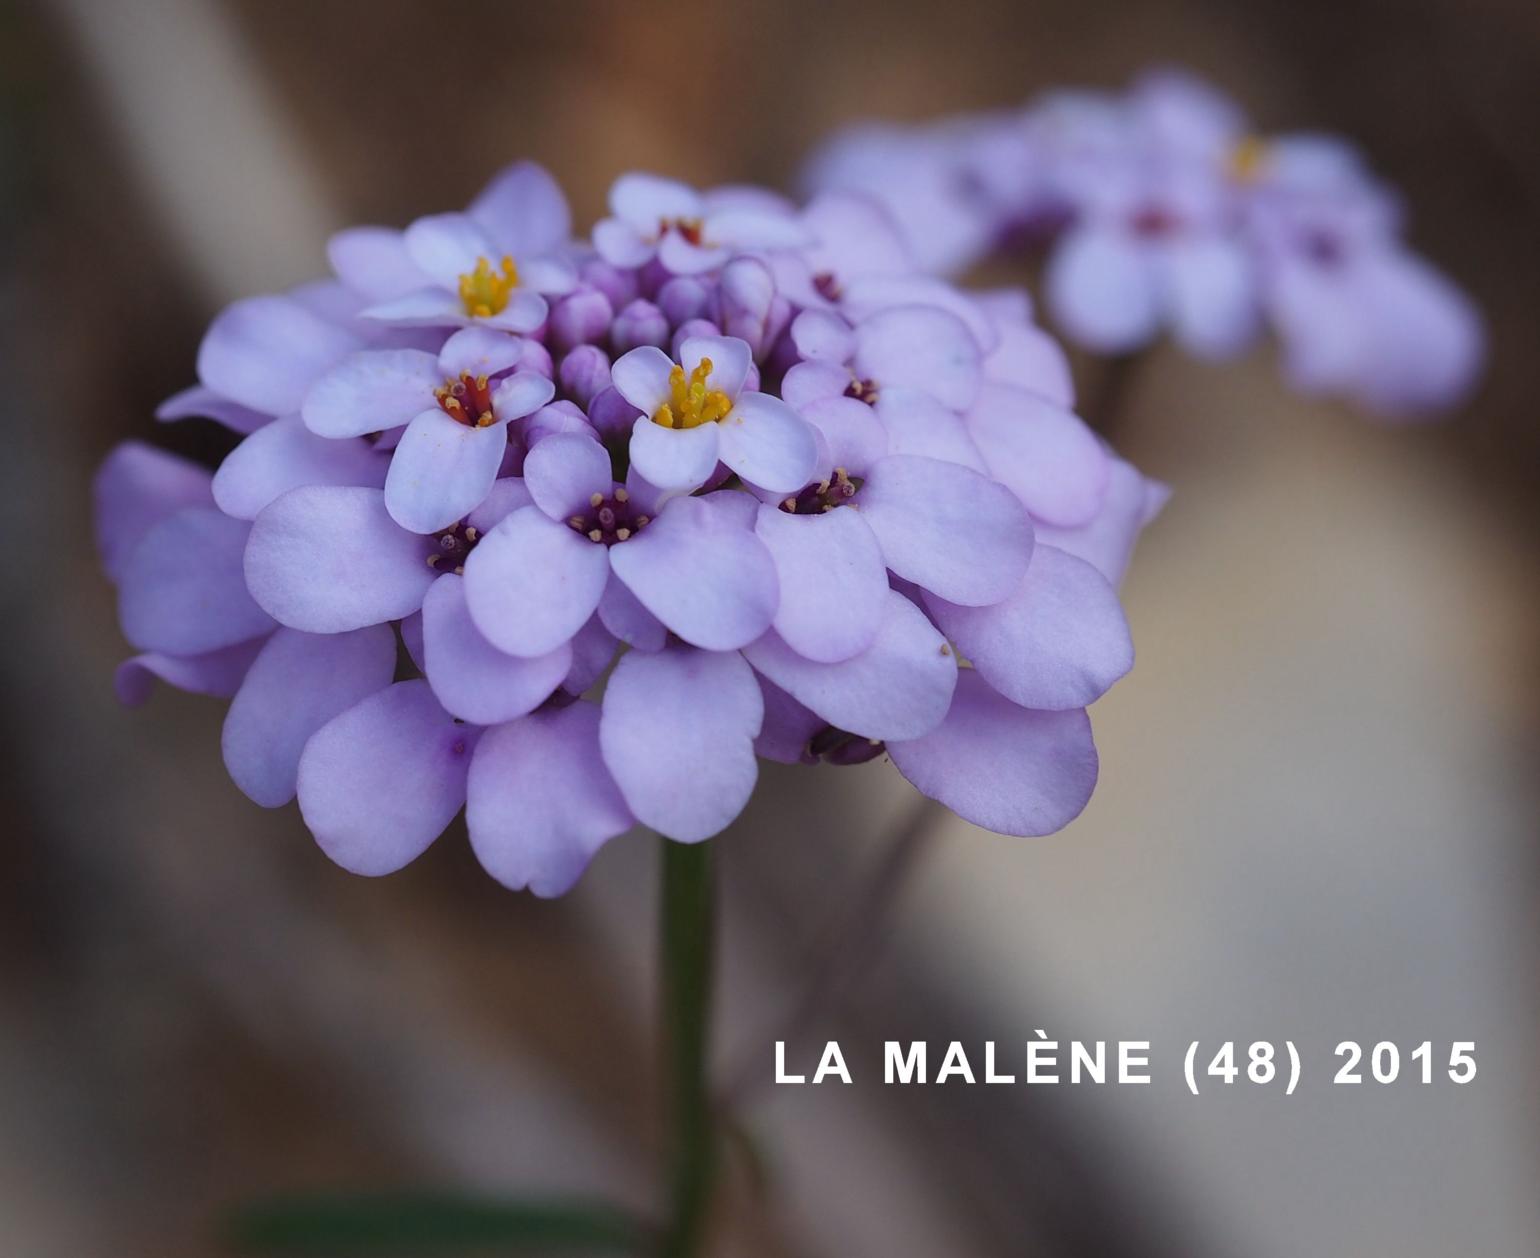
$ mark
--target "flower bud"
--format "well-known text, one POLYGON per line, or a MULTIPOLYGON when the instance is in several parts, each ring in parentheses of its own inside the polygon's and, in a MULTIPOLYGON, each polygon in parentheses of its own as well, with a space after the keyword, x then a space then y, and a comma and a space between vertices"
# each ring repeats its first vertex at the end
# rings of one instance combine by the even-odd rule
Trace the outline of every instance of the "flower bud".
POLYGON ((610 386, 610 361, 608 355, 596 345, 584 344, 578 346, 565 356, 560 365, 560 384, 564 393, 582 407, 587 408, 596 396, 610 386))
POLYGON ((607 295, 596 287, 580 288, 556 302, 551 311, 549 323, 552 344, 560 351, 566 351, 580 345, 593 343, 603 339, 614 316, 614 310, 607 295))
POLYGON ((615 316, 611 336, 613 348, 617 354, 645 345, 663 346, 668 343, 669 323, 662 310, 650 301, 639 299, 628 304, 615 316))

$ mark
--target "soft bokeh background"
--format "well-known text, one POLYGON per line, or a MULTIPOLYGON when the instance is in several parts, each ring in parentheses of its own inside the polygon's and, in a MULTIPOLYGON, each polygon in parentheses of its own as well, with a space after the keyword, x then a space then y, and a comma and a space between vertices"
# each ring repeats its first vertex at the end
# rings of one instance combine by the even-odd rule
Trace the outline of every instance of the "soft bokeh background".
MULTIPOLYGON (((59 0, 0 9, 0 310, 5 348, 0 503, 5 535, 0 894, 0 1250, 28 1258, 218 1254, 214 1221, 231 1201, 284 1190, 414 1184, 604 1191, 645 1207, 656 1194, 660 1136, 651 1024, 656 850, 640 835, 612 844, 574 895, 553 905, 499 891, 453 834, 394 879, 358 881, 327 864, 291 809, 265 814, 228 785, 218 760, 219 705, 163 691, 137 714, 114 706, 109 677, 124 648, 90 546, 87 477, 115 440, 150 434, 153 404, 190 380, 199 329, 223 302, 318 272, 328 230, 460 205, 502 161, 528 155, 551 166, 588 223, 623 168, 786 185, 806 148, 840 121, 1004 104, 1065 82, 1115 85, 1152 60, 1190 64, 1245 100, 1264 129, 1311 126, 1347 132, 1408 195, 1415 242, 1476 292, 1494 332, 1490 382, 1448 427, 1392 430, 1286 395, 1267 353, 1217 369, 1158 353, 1119 429, 1126 453, 1179 492, 1140 550, 1126 593, 1141 663, 1096 710, 1104 783, 1082 820, 1049 841, 1003 841, 953 822, 925 846, 895 912, 797 1042, 845 1041, 856 1085, 768 1088, 775 1039, 911 797, 890 767, 768 774, 749 816, 719 844, 725 885, 720 1068, 741 1080, 762 1167, 733 1162, 714 1255, 1015 1255, 1500 1258, 1539 1251, 1537 1107, 1537 555, 1540 11, 1530 0, 1352 0, 1312 7, 1293 0, 1038 0, 589 4, 59 0), (1057 1039, 1150 1038, 1159 1074, 1149 1088, 882 1088, 873 1068, 884 1037, 995 1040, 1019 1067, 1035 1028, 1057 1039), (1176 1068, 1188 1040, 1287 1038, 1302 1045, 1308 1074, 1296 1097, 1244 1086, 1191 1099, 1176 1068), (1337 1040, 1477 1041, 1475 1084, 1329 1086, 1337 1040)), ((183 426, 153 439, 210 460, 224 449, 211 427, 183 426)))

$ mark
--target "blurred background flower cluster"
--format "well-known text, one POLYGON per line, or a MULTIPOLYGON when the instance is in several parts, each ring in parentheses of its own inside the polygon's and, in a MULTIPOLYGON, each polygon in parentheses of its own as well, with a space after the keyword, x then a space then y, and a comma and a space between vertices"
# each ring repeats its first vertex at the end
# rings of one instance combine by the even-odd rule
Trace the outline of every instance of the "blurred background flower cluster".
MULTIPOLYGON (((1178 493, 1145 540, 1124 592, 1140 663, 1096 711, 1104 784, 1080 821, 1048 841, 1003 840, 950 821, 912 872, 896 914, 841 966, 792 1046, 845 1041, 856 1084, 775 1089, 772 1052, 846 903, 859 895, 908 796, 890 765, 766 773, 749 813, 719 844, 725 885, 718 1072, 742 1091, 748 1127, 729 1174, 717 1253, 751 1255, 1077 1255, 1518 1254, 1536 1250, 1537 815, 1536 515, 1540 165, 1540 14, 1520 0, 1308 6, 1204 0, 893 3, 420 4, 394 0, 32 0, 0 12, 0 298, 6 390, 0 503, 7 525, 0 919, 0 1217, 16 1254, 192 1256, 222 1252, 212 1223, 233 1201, 296 1189, 412 1185, 599 1191, 644 1206, 655 1197, 661 1129, 652 1087, 653 849, 646 841, 611 843, 574 894, 553 904, 507 893, 479 875, 464 842, 444 842, 391 880, 353 879, 316 851, 295 813, 252 810, 219 768, 217 703, 160 691, 152 720, 119 710, 110 685, 122 638, 90 544, 88 476, 114 442, 147 433, 154 406, 188 381, 200 331, 220 305, 318 273, 331 230, 464 202, 500 163, 525 156, 551 168, 588 224, 620 170, 788 187, 806 154, 835 127, 868 117, 907 122, 1016 103, 1061 84, 1119 85, 1150 63, 1186 64, 1239 100, 1263 130, 1321 129, 1353 138, 1410 207, 1411 243, 1471 291, 1488 320, 1491 372, 1476 398, 1443 427, 1383 430, 1288 393, 1267 350, 1218 367, 1158 349, 1119 416, 1119 448, 1178 493), (874 1068, 886 1037, 1024 1044, 1037 1027, 1060 1039, 1149 1038, 1167 1067, 1146 1089, 883 1089, 874 1068), (1295 1097, 1244 1088, 1194 1101, 1171 1068, 1189 1040, 1291 1038, 1316 1068, 1295 1097), (1327 1084, 1340 1040, 1475 1040, 1483 1073, 1471 1088, 1327 1084)), ((211 463, 229 447, 212 424, 156 430, 164 446, 211 463)), ((1003 261, 975 276, 988 284, 1028 279, 1003 261)), ((1075 364, 1088 399, 1098 383, 1090 360, 1075 364)))

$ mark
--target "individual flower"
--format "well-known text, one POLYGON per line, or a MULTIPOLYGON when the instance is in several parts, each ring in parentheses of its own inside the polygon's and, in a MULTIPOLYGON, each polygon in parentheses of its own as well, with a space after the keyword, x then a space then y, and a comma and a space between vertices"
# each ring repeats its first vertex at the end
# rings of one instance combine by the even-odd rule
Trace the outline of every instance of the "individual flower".
POLYGON ((805 241, 804 231, 789 207, 766 196, 735 196, 730 189, 702 194, 680 182, 655 175, 637 173, 621 176, 611 188, 609 202, 612 216, 596 223, 593 234, 595 248, 606 261, 621 268, 640 268, 655 257, 663 268, 676 275, 696 275, 719 268, 736 250, 796 247, 805 241))
POLYGON ((555 396, 555 385, 544 373, 526 368, 526 341, 483 326, 456 331, 436 355, 412 349, 362 351, 348 356, 316 381, 306 393, 301 412, 306 428, 324 438, 347 440, 404 426, 395 446, 384 485, 386 507, 393 519, 411 532, 428 533, 447 528, 482 503, 502 467, 508 446, 507 424, 539 410, 555 396))
POLYGON ((610 369, 615 390, 642 413, 633 426, 629 452, 631 466, 650 483, 665 491, 688 491, 707 483, 720 461, 749 483, 777 493, 799 490, 811 476, 816 451, 812 432, 794 410, 778 398, 745 388, 752 363, 748 343, 734 337, 700 336, 684 340, 677 363, 657 347, 639 347, 619 358, 610 369))
POLYGON ((354 229, 333 239, 329 253, 341 279, 363 292, 384 298, 362 312, 364 317, 399 326, 456 327, 478 325, 516 333, 532 333, 544 323, 548 312, 547 296, 569 292, 577 282, 576 269, 564 255, 570 239, 570 215, 563 193, 546 171, 531 163, 519 163, 499 174, 465 211, 436 214, 417 219, 399 235, 380 228, 354 229))

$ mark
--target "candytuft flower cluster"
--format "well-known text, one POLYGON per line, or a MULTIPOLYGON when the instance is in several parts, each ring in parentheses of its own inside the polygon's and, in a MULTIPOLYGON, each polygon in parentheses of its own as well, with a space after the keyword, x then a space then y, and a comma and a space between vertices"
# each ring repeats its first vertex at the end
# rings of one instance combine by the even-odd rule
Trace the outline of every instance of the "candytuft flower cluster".
POLYGON ((1401 205, 1346 141, 1318 134, 1254 135, 1239 108, 1212 88, 1180 72, 1160 71, 1143 76, 1127 92, 1055 91, 1020 110, 960 117, 923 127, 861 126, 837 135, 811 158, 804 180, 812 190, 863 189, 885 202, 923 266, 939 274, 955 274, 998 250, 1046 251, 1045 294, 1050 313, 1068 338, 1095 353, 1130 353, 1168 332, 1186 351, 1205 358, 1226 358, 1246 350, 1266 327, 1278 339, 1289 384, 1304 393, 1342 395, 1380 416, 1415 418, 1456 404, 1474 387, 1483 365, 1485 340, 1481 319, 1466 295, 1403 243, 1401 205))
POLYGON ((502 172, 465 211, 341 232, 329 246, 335 276, 288 292, 238 301, 215 318, 198 353, 198 384, 165 404, 160 418, 211 417, 241 437, 214 473, 137 442, 114 451, 96 479, 100 545, 136 655, 118 671, 122 699, 142 702, 154 681, 230 699, 222 755, 236 785, 261 806, 294 800, 324 851, 348 870, 381 875, 413 861, 464 808, 475 853, 500 882, 548 896, 568 889, 601 844, 639 823, 685 843, 709 838, 732 822, 754 790, 758 759, 850 765, 886 754, 918 788, 983 827, 1018 835, 1051 833, 1079 814, 1094 786, 1098 765, 1085 709, 1132 665, 1132 645, 1114 586, 1164 491, 1114 455, 1073 413, 1066 363, 1019 293, 969 294, 917 271, 885 211, 862 196, 830 193, 805 207, 744 187, 704 192, 642 173, 621 178, 591 244, 573 238, 566 200, 546 171, 525 163, 502 172))

